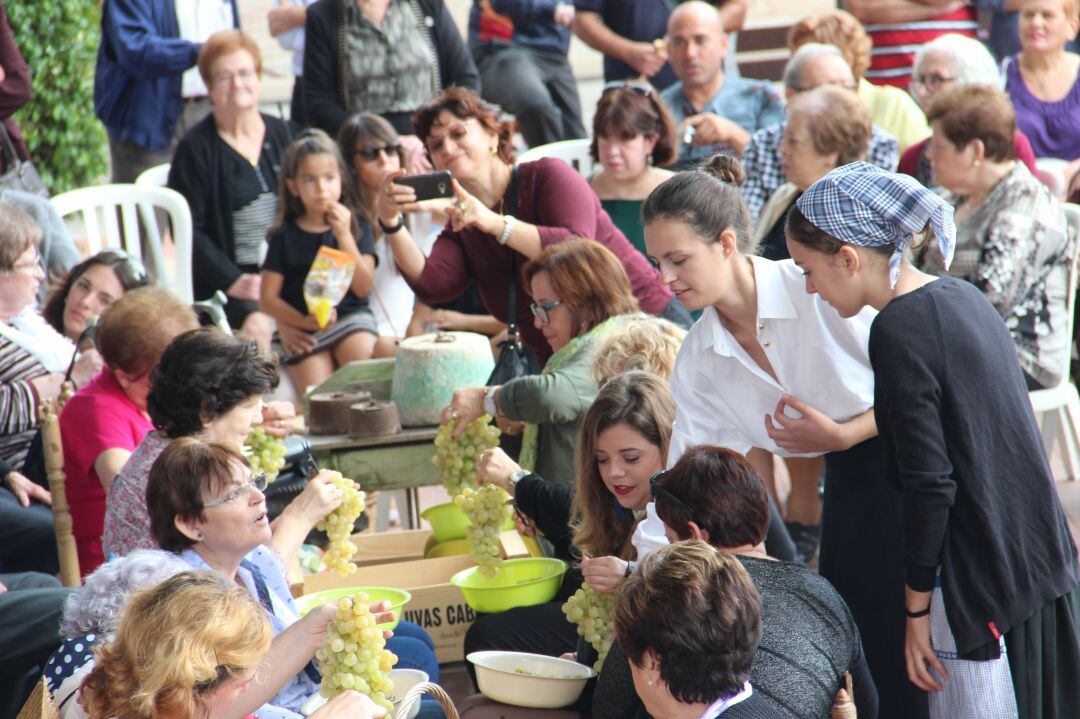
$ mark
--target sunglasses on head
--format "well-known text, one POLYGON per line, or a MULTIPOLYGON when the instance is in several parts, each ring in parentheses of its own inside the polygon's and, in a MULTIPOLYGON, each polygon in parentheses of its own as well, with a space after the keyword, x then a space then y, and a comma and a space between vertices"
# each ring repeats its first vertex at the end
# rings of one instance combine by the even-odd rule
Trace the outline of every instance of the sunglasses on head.
POLYGON ((141 262, 122 249, 108 249, 95 254, 95 259, 117 271, 126 287, 131 288, 140 287, 149 283, 149 276, 141 262))
POLYGON ((659 481, 667 472, 667 470, 663 470, 653 475, 649 480, 649 486, 651 495, 655 499, 660 496, 662 496, 676 506, 687 513, 688 517, 688 521, 696 521, 694 511, 688 504, 660 484, 659 481))
POLYGON ((380 154, 384 154, 388 157, 395 155, 400 151, 401 145, 397 143, 382 146, 359 148, 354 152, 354 156, 360 156, 364 161, 373 162, 378 159, 380 154))
POLYGON ((604 94, 621 89, 628 89, 647 97, 651 96, 655 91, 655 87, 651 84, 647 82, 630 80, 626 81, 615 81, 606 83, 602 89, 602 94, 604 94))

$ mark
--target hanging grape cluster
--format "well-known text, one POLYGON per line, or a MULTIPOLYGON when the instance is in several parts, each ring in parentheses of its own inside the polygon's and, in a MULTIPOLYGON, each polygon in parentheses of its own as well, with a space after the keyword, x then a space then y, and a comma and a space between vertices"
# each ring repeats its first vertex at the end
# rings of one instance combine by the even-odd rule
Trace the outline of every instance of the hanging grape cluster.
POLYGON ((357 549, 351 539, 355 521, 364 510, 365 492, 358 489, 354 483, 336 472, 330 472, 332 481, 342 490, 343 499, 340 505, 316 525, 316 529, 327 532, 330 544, 322 559, 328 568, 335 571, 341 576, 348 576, 356 571, 356 565, 350 560, 357 549))
POLYGON ((281 469, 285 464, 286 448, 283 440, 267 433, 263 427, 254 425, 244 443, 245 456, 253 473, 265 472, 268 482, 273 482, 281 469))
POLYGON ((368 696, 392 715, 394 710, 388 695, 392 695, 393 684, 388 675, 398 658, 385 648, 386 641, 368 607, 370 599, 367 594, 361 592, 351 598, 347 597, 339 601, 334 619, 328 625, 322 646, 316 653, 323 679, 321 693, 330 699, 349 689, 368 696))
POLYGON ((586 583, 571 596, 563 606, 563 611, 570 622, 577 625, 577 632, 598 652, 598 658, 593 668, 599 671, 612 644, 614 633, 613 604, 613 595, 599 593, 586 583))
POLYGON ((497 426, 493 425, 491 415, 485 415, 467 424, 461 436, 457 439, 452 438, 452 433, 457 425, 456 419, 439 426, 435 440, 436 454, 432 461, 440 471, 442 482, 451 496, 456 497, 465 487, 476 488, 476 462, 483 451, 498 446, 500 432, 497 426))
POLYGON ((483 576, 489 578, 495 576, 502 561, 500 556, 499 535, 506 520, 510 518, 514 508, 508 502, 511 496, 498 485, 486 484, 475 490, 466 488, 454 499, 454 503, 465 513, 471 523, 466 532, 466 537, 483 576))

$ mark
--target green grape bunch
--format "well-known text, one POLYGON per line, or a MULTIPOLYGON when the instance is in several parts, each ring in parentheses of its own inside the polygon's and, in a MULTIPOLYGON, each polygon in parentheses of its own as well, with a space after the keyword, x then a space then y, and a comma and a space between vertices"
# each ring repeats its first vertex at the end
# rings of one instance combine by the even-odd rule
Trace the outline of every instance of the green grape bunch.
POLYGON ((486 484, 475 490, 467 487, 454 499, 454 504, 464 512, 471 522, 470 526, 466 529, 466 537, 482 576, 489 578, 497 575, 501 561, 499 536, 503 526, 514 510, 509 503, 510 495, 498 485, 486 484))
POLYGON ((342 490, 343 499, 341 504, 316 525, 316 529, 327 532, 330 544, 322 559, 328 568, 335 571, 342 577, 350 575, 356 571, 356 565, 350 560, 357 549, 351 539, 354 522, 365 509, 365 492, 359 490, 351 480, 345 478, 338 472, 331 472, 332 482, 342 490))
POLYGON ((595 671, 599 671, 612 644, 614 635, 613 596, 597 592, 586 582, 566 601, 562 609, 570 622, 577 625, 577 634, 585 638, 598 654, 598 658, 594 666, 595 671))
POLYGON ((281 439, 268 434, 262 426, 253 426, 244 443, 244 452, 253 473, 265 472, 268 481, 273 482, 281 469, 285 464, 286 448, 284 443, 281 439))
POLYGON ((500 433, 498 427, 492 424, 492 417, 486 414, 467 424, 461 436, 454 440, 451 435, 458 423, 455 419, 440 425, 434 443, 437 450, 432 462, 440 471, 442 482, 451 496, 455 497, 461 493, 464 488, 477 488, 476 467, 478 458, 483 451, 498 446, 500 433))
POLYGON ((354 596, 341 599, 337 606, 336 613, 327 628, 322 647, 316 653, 323 679, 320 693, 330 699, 347 690, 354 690, 369 697, 377 704, 385 708, 392 717, 394 709, 391 700, 393 685, 388 673, 397 662, 397 657, 385 647, 386 641, 368 607, 370 599, 367 594, 360 592, 354 596))

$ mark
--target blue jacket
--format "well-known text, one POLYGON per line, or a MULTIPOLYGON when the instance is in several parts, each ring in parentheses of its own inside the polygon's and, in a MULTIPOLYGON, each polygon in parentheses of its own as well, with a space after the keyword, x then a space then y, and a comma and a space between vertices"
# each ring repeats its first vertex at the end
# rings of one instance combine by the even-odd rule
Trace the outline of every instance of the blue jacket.
MULTIPOLYGON (((102 37, 95 74, 94 103, 95 113, 104 124, 110 138, 130 142, 158 153, 166 152, 170 146, 182 108, 181 81, 183 72, 195 65, 201 45, 180 39, 174 0, 105 0, 102 11, 102 37)), ((235 0, 229 0, 233 7, 234 22, 239 20, 235 0)))

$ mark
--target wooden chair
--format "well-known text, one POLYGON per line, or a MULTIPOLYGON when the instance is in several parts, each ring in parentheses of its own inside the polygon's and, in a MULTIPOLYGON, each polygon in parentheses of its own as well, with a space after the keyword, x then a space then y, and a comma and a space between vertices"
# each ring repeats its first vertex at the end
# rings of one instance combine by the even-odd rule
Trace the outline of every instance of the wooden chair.
POLYGON ((70 396, 70 387, 65 384, 65 389, 57 401, 47 401, 41 406, 42 435, 48 484, 52 497, 52 505, 60 566, 60 577, 64 586, 73 587, 81 586, 81 580, 78 557, 73 532, 73 523, 66 494, 63 453, 58 416, 63 405, 70 396))
POLYGON ((18 719, 59 719, 59 713, 52 701, 51 696, 44 679, 41 678, 15 718, 18 719))

